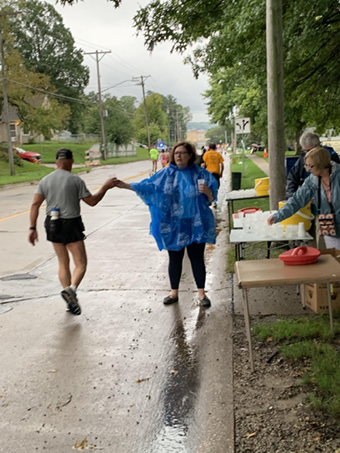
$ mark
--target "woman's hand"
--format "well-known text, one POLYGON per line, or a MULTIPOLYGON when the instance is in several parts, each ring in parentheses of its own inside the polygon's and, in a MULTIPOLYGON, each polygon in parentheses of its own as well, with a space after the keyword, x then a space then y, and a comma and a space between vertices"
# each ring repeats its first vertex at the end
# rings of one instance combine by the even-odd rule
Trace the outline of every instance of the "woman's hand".
POLYGON ((212 202, 213 200, 213 194, 210 188, 205 184, 200 184, 198 188, 200 193, 204 193, 208 198, 209 202, 212 202))
POLYGON ((269 225, 273 225, 275 222, 274 216, 272 214, 267 220, 267 224, 269 225))
POLYGON ((126 183, 123 181, 117 179, 115 182, 115 187, 117 187, 123 189, 127 189, 132 190, 130 184, 126 183))

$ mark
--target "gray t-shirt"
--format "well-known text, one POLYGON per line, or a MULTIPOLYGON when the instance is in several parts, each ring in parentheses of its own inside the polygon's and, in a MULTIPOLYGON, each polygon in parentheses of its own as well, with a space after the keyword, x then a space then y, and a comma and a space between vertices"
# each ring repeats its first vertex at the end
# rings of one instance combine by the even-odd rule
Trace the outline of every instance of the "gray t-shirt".
POLYGON ((91 195, 83 180, 70 172, 65 170, 58 169, 46 176, 41 180, 35 193, 41 194, 45 197, 47 205, 46 208, 46 215, 50 214, 51 209, 56 208, 60 208, 60 217, 64 219, 72 219, 80 216, 80 200, 83 198, 91 195))

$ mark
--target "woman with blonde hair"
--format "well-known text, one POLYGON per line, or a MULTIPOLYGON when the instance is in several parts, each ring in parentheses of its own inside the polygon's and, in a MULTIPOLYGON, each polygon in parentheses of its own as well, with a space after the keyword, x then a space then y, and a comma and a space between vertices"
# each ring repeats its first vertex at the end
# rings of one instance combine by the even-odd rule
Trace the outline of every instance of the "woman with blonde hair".
POLYGON ((305 180, 303 184, 279 211, 268 218, 268 224, 273 224, 284 220, 290 217, 314 198, 320 219, 326 216, 326 229, 321 225, 321 233, 324 237, 326 248, 335 248, 340 249, 340 165, 332 161, 328 150, 318 146, 308 152, 305 157, 305 169, 310 172, 310 176, 305 180))

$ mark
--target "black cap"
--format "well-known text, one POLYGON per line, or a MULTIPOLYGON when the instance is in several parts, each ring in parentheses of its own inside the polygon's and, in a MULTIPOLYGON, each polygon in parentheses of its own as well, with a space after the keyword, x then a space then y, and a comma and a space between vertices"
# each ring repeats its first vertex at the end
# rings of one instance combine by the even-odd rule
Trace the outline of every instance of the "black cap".
POLYGON ((59 159, 71 159, 73 158, 73 154, 71 150, 67 149, 61 149, 57 151, 56 156, 56 160, 59 159))

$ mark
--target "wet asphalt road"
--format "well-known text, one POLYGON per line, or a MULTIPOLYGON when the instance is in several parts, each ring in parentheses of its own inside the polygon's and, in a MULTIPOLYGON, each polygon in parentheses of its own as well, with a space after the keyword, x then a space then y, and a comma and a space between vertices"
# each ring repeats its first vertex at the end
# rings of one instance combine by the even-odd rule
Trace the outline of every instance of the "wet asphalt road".
MULTIPOLYGON (((77 450, 76 445, 86 438, 87 449, 116 453, 161 453, 165 452, 224 453, 233 451, 232 377, 231 366, 231 320, 228 310, 231 299, 231 283, 225 275, 226 233, 224 226, 223 202, 219 203, 217 218, 219 235, 216 246, 207 248, 207 287, 213 306, 207 311, 199 307, 189 262, 185 259, 180 290, 180 303, 166 308, 161 301, 169 290, 166 251, 159 252, 149 232, 149 210, 133 192, 113 189, 96 208, 91 208, 83 204, 82 210, 87 236, 86 244, 89 260, 88 271, 78 293, 84 313, 78 318, 65 312, 57 276, 57 261, 44 237, 41 212, 39 225, 40 243, 34 248, 27 244, 28 211, 34 190, 31 185, 0 191, 0 248, 2 257, 0 271, 0 334, 1 347, 0 368, 0 452, 30 453, 35 451, 66 452, 77 450)), ((112 173, 125 180, 136 181, 146 176, 149 169, 149 161, 108 168, 99 168, 84 177, 89 189, 95 189, 112 173)), ((220 195, 223 200, 223 186, 220 195)))

